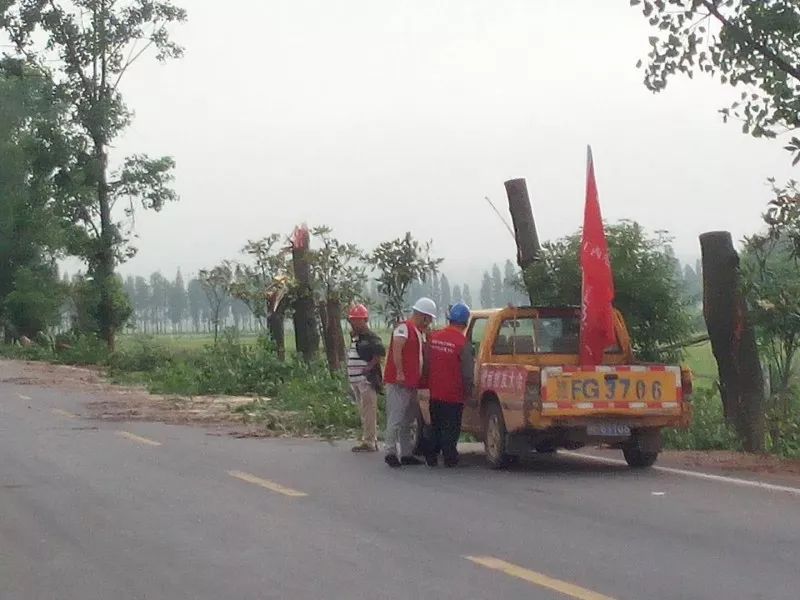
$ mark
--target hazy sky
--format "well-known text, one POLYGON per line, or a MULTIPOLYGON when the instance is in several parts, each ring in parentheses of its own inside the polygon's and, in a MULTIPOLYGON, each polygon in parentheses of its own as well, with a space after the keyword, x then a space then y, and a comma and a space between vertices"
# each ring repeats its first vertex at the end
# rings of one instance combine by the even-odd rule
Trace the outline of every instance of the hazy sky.
POLYGON ((179 265, 188 273, 236 255, 246 240, 277 231, 289 233, 295 223, 330 224, 339 237, 368 247, 411 230, 417 238, 433 238, 435 253, 446 258, 444 270, 454 279, 465 278, 470 270, 514 257, 513 241, 483 199, 487 194, 506 213, 504 180, 526 177, 541 238, 550 239, 575 230, 582 222, 586 143, 593 146, 602 209, 607 220, 634 219, 652 229, 667 229, 674 235, 678 256, 693 260, 699 253, 697 234, 710 229, 730 229, 736 238, 756 230, 769 193, 765 177, 788 178, 791 162, 780 141, 759 141, 743 135, 736 124, 723 125, 717 112, 736 92, 706 78, 675 80, 664 94, 653 95, 643 87, 635 62, 647 52, 648 27, 640 12, 624 0, 345 0, 228 0, 221 2, 178 0, 189 12, 189 23, 175 29, 175 38, 186 46, 186 58, 163 65, 145 60, 130 75, 123 89, 137 119, 115 148, 117 155, 135 152, 173 155, 177 161, 176 186, 182 199, 159 214, 138 214, 139 255, 122 269, 124 273, 174 272, 179 265))

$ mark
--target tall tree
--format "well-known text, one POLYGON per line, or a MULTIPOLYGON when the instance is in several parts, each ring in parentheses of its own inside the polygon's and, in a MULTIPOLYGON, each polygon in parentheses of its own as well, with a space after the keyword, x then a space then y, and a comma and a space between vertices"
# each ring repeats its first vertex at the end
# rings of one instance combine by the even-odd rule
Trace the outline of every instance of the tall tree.
MULTIPOLYGON (((463 301, 463 297, 460 285, 455 285, 452 290, 452 303, 460 302, 463 301)), ((445 309, 448 306, 441 307, 445 309)))
MULTIPOLYGON (((655 93, 663 90, 671 77, 679 73, 692 77, 694 73, 701 72, 717 77, 722 83, 742 90, 740 99, 721 111, 724 119, 734 118, 742 123, 742 131, 757 137, 771 137, 797 129, 800 125, 800 48, 796 41, 800 35, 800 4, 795 0, 668 0, 630 0, 631 5, 639 5, 652 27, 652 34, 649 39, 651 48, 645 68, 644 84, 655 93)), ((800 162, 800 139, 792 137, 786 148, 794 154, 794 163, 800 162)))
POLYGON ((138 320, 139 320, 145 333, 149 331, 152 320, 152 295, 150 285, 144 277, 140 276, 136 276, 134 284, 134 294, 132 298, 138 320))
POLYGON ((467 304, 469 307, 474 308, 472 295, 468 284, 464 284, 462 291, 462 298, 463 302, 467 304))
POLYGON ((225 262, 209 270, 200 270, 198 277, 207 299, 210 312, 209 316, 212 324, 215 344, 217 343, 220 329, 224 322, 230 303, 229 289, 233 278, 233 269, 229 262, 225 262))
POLYGON ((180 269, 178 269, 175 279, 170 287, 169 294, 168 317, 172 324, 174 330, 182 331, 182 325, 186 316, 188 301, 187 293, 184 281, 180 269))
POLYGON ((499 266, 494 264, 491 272, 492 294, 493 301, 495 306, 503 306, 508 304, 509 300, 506 296, 503 280, 499 266))
POLYGON ((184 51, 169 38, 168 25, 186 20, 186 12, 167 1, 141 0, 118 1, 112 0, 19 0, 4 3, 0 18, 0 27, 7 33, 19 54, 54 72, 60 95, 68 105, 73 147, 81 149, 82 169, 76 171, 70 213, 81 226, 80 233, 72 238, 72 251, 86 260, 91 277, 85 283, 97 287, 96 325, 102 338, 113 350, 116 332, 130 312, 123 295, 115 293, 115 267, 136 252, 129 244, 129 228, 125 222, 115 220, 114 205, 122 200, 126 217, 131 217, 137 204, 145 209, 160 210, 165 203, 178 197, 170 187, 174 162, 168 157, 152 159, 144 155, 134 155, 124 158, 119 169, 111 173, 109 148, 131 121, 132 114, 123 100, 119 85, 132 65, 150 49, 159 61, 180 57, 184 51))
POLYGON ((482 308, 486 309, 495 307, 493 296, 492 282, 488 272, 484 272, 481 284, 480 293, 480 300, 482 308))
POLYGON ((150 276, 151 299, 151 321, 154 325, 157 333, 166 333, 166 327, 169 293, 169 281, 159 272, 155 272, 150 276))
POLYGON ((189 309, 189 315, 192 322, 193 329, 197 333, 202 330, 203 316, 207 306, 207 300, 202 283, 198 278, 192 278, 187 286, 189 309))
POLYGON ((58 179, 63 169, 71 160, 69 152, 64 149, 64 140, 59 127, 64 117, 63 110, 54 95, 54 85, 49 76, 21 61, 5 58, 0 61, 0 325, 7 340, 22 334, 30 337, 59 322, 63 296, 55 265, 65 243, 67 232, 61 212, 58 179))
POLYGON ((443 273, 440 278, 441 293, 440 300, 440 304, 437 304, 439 311, 443 313, 447 310, 447 307, 451 305, 453 301, 452 292, 449 280, 443 273))
MULTIPOLYGON (((394 324, 402 320, 405 308, 405 301, 410 285, 416 280, 424 281, 437 271, 442 259, 433 259, 430 254, 430 242, 424 244, 416 241, 408 231, 404 237, 382 243, 371 253, 370 262, 377 272, 378 289, 384 300, 384 313, 389 324, 394 324)), ((446 278, 442 277, 442 287, 446 278)))

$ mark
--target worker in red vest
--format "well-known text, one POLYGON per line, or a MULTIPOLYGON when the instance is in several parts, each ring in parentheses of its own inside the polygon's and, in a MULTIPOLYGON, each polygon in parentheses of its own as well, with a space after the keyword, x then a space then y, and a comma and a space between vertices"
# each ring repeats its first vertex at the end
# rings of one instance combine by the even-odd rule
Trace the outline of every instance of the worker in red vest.
POLYGON ((470 316, 470 309, 465 303, 457 303, 451 307, 448 317, 449 326, 432 334, 429 345, 429 375, 431 434, 431 439, 426 452, 426 463, 433 468, 438 464, 438 456, 441 451, 446 467, 455 467, 459 460, 457 445, 461 431, 461 423, 464 404, 474 390, 474 358, 472 348, 465 335, 470 316))
POLYGON ((386 451, 385 462, 391 467, 398 467, 402 465, 418 465, 422 462, 414 457, 411 430, 419 411, 417 391, 423 384, 423 357, 425 350, 426 332, 436 317, 436 303, 428 298, 421 298, 413 305, 411 318, 397 326, 393 331, 384 373, 384 379, 386 386, 386 410, 387 426, 385 436, 386 451))

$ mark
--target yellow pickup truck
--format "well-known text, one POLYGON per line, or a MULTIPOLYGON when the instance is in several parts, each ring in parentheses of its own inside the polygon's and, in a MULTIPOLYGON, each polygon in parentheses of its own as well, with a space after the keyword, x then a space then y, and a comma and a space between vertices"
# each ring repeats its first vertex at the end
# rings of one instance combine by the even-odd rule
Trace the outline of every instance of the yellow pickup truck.
MULTIPOLYGON (((553 453, 558 448, 576 449, 586 445, 606 445, 621 449, 630 467, 642 468, 653 465, 661 449, 661 429, 665 427, 687 427, 691 418, 692 377, 689 369, 662 364, 636 364, 628 332, 621 314, 615 313, 617 345, 607 349, 601 367, 579 367, 580 309, 572 307, 509 308, 473 311, 466 335, 475 350, 475 392, 465 406, 462 431, 473 435, 484 443, 487 463, 493 468, 502 468, 529 452, 553 453)), ((429 425, 429 396, 424 390, 420 395, 421 419, 429 425)))

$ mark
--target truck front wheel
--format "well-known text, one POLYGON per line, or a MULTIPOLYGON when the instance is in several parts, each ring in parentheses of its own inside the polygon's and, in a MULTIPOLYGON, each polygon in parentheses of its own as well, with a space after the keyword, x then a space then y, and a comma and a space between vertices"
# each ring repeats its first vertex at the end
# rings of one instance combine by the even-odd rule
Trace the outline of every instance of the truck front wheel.
POLYGON ((484 443, 486 459, 490 468, 495 469, 502 469, 509 465, 512 461, 512 456, 506 453, 507 441, 507 432, 501 407, 497 402, 490 402, 486 408, 484 416, 484 443))
POLYGON ((659 452, 651 451, 644 451, 636 447, 624 447, 623 450, 624 457, 628 465, 632 468, 649 468, 656 462, 659 452))

